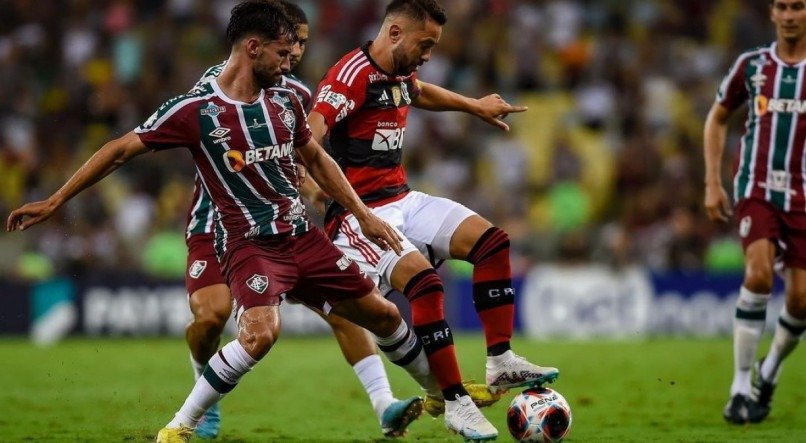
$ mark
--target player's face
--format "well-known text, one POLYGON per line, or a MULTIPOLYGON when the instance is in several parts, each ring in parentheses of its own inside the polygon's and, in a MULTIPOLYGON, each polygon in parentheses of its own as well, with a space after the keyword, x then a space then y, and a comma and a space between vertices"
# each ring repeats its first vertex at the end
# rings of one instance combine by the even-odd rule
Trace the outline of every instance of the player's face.
POLYGON ((309 28, 308 24, 299 24, 296 30, 298 41, 293 47, 292 51, 290 55, 290 60, 291 67, 292 71, 300 61, 305 52, 307 43, 309 36, 309 28))
POLYGON ((797 42, 806 36, 806 0, 775 0, 771 6, 771 20, 775 24, 777 36, 781 39, 788 42, 797 42))
POLYGON ((291 38, 281 38, 280 40, 262 41, 257 47, 257 53, 254 58, 253 72, 258 81, 259 85, 264 88, 272 86, 276 84, 280 81, 282 75, 290 71, 290 55, 293 49, 294 44, 291 38))
POLYGON ((395 74, 400 75, 407 75, 417 70, 423 64, 430 60, 433 49, 439 41, 441 35, 442 27, 434 21, 429 19, 424 24, 411 20, 407 20, 401 28, 401 37, 397 44, 392 51, 392 56, 395 67, 395 74))

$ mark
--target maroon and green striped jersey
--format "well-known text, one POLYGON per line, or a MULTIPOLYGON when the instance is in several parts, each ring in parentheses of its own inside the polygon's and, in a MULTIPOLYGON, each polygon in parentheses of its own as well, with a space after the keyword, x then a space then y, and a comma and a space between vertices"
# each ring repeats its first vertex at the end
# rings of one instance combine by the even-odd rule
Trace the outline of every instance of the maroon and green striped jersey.
POLYGON ((734 110, 746 102, 748 106, 748 115, 735 164, 734 189, 734 201, 750 198, 765 199, 785 212, 806 212, 806 164, 804 160, 804 144, 806 140, 806 97, 805 78, 806 60, 796 64, 785 63, 776 54, 776 43, 771 46, 748 51, 740 55, 721 84, 716 97, 717 102, 729 110, 734 110))
POLYGON ((216 209, 216 246, 219 252, 224 252, 231 242, 238 239, 284 235, 298 235, 308 231, 312 226, 300 198, 297 168, 294 159, 295 148, 307 144, 312 136, 302 105, 294 92, 282 86, 264 89, 253 103, 245 103, 226 97, 215 80, 197 86, 187 94, 173 98, 164 104, 144 123, 135 130, 145 145, 154 150, 184 147, 190 150, 202 185, 216 209))
MULTIPOLYGON (((189 240, 192 235, 210 233, 214 232, 215 208, 211 201, 210 197, 204 189, 199 176, 196 173, 193 197, 187 216, 187 223, 186 236, 189 240)), ((308 110, 311 102, 311 92, 309 88, 293 75, 289 74, 283 76, 279 85, 292 90, 300 100, 304 109, 308 110)), ((219 76, 226 65, 226 61, 207 69, 193 88, 198 88, 219 76)))

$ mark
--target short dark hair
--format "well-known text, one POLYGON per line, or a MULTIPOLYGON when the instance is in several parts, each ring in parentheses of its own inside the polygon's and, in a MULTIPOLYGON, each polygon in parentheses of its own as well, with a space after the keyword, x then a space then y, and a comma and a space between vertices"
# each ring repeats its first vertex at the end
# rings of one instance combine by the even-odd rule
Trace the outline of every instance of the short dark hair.
POLYGON ((258 34, 268 39, 276 40, 287 34, 296 41, 295 26, 286 14, 281 6, 274 2, 255 0, 249 0, 236 5, 232 10, 226 33, 229 43, 234 44, 249 35, 258 34))
POLYGON ((443 7, 435 0, 393 0, 387 7, 384 17, 400 13, 418 21, 424 21, 429 18, 441 26, 447 22, 447 16, 443 7))
POLYGON ((309 23, 306 15, 304 11, 300 6, 295 3, 288 0, 278 0, 278 3, 284 8, 284 12, 292 22, 296 25, 307 24, 309 23))

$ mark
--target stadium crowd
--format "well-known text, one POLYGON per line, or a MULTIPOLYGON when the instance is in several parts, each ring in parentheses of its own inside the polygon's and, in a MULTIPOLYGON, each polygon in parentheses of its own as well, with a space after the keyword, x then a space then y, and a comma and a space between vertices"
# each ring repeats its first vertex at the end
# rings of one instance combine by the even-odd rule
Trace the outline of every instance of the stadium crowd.
MULTIPOLYGON (((463 202, 509 232, 513 240, 515 273, 544 260, 601 261, 617 266, 638 262, 658 271, 740 270, 742 257, 733 225, 715 226, 703 215, 702 125, 721 78, 739 52, 773 41, 766 3, 731 0, 445 0, 449 20, 432 60, 421 68, 419 77, 475 97, 498 91, 512 103, 529 105, 528 113, 509 117, 513 132, 504 134, 463 114, 412 112, 404 143, 411 187, 463 202)), ((234 0, 48 0, 48 6, 31 8, 28 0, 11 0, 0 11, 0 181, 0 213, 7 214, 13 206, 47 196, 105 140, 131 130, 164 100, 192 87, 203 71, 227 55, 223 33, 234 0)), ((43 227, 21 235, 0 235, 0 276, 54 271, 75 276, 107 269, 140 269, 158 276, 180 277, 185 269, 184 221, 192 190, 193 163, 185 152, 177 152, 175 162, 166 156, 145 156, 82 194, 43 227)), ((371 38, 386 2, 381 0, 299 0, 311 20, 308 54, 296 72, 312 89, 337 57, 371 38)), ((731 162, 743 122, 735 121, 725 162, 731 162)))

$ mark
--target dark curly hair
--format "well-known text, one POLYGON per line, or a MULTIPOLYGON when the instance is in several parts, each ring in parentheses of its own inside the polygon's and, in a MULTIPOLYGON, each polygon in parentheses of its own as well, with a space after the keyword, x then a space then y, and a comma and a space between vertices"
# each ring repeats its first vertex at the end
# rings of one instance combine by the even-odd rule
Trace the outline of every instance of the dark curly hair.
POLYGON ((284 7, 276 2, 261 0, 248 0, 237 5, 232 9, 230 20, 226 32, 227 38, 230 44, 234 44, 249 35, 257 34, 271 40, 277 40, 284 36, 288 35, 291 39, 296 40, 295 25, 285 12, 284 7))

